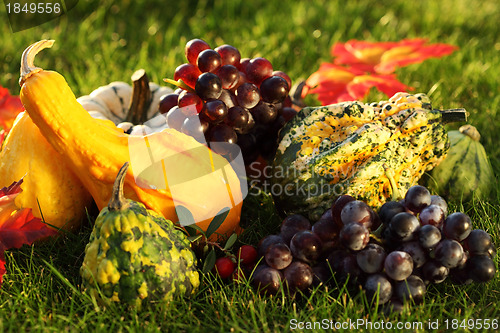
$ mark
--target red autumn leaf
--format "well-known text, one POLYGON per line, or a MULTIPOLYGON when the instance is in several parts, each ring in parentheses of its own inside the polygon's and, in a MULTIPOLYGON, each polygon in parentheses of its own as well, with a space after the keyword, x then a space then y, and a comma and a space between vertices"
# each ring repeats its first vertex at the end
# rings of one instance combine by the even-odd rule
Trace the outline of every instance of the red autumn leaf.
POLYGON ((15 119, 20 112, 24 110, 23 106, 19 97, 10 95, 8 90, 0 86, 0 148, 6 135, 12 127, 15 119))
POLYGON ((2 282, 3 276, 6 271, 5 266, 5 257, 4 252, 9 249, 22 247, 24 245, 30 245, 37 240, 57 234, 57 231, 41 221, 41 219, 33 216, 31 208, 27 208, 17 209, 14 202, 15 198, 22 190, 20 186, 22 183, 22 179, 14 183, 7 187, 0 189, 0 287, 2 282))
POLYGON ((324 105, 347 101, 360 100, 364 98, 373 86, 387 95, 392 97, 396 92, 405 91, 411 89, 396 79, 395 75, 366 74, 361 70, 357 68, 350 68, 336 65, 329 63, 323 63, 317 72, 313 73, 306 81, 306 87, 303 93, 303 97, 308 94, 317 94, 320 102, 324 105))
POLYGON ((398 42, 374 42, 351 40, 345 43, 337 43, 332 46, 331 53, 334 58, 334 64, 341 65, 348 65, 363 71, 373 73, 386 74, 393 73, 397 67, 402 67, 410 64, 419 63, 427 59, 432 57, 436 58, 448 55, 455 51, 457 47, 452 45, 440 43, 432 44, 427 44, 427 39, 416 38, 418 39, 405 39, 398 42))

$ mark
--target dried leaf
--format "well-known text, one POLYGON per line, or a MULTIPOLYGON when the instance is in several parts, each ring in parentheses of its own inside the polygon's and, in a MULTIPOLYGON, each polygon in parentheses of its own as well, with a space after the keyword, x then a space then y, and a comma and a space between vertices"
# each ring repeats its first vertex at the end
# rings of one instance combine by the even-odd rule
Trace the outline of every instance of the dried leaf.
POLYGON ((22 247, 24 245, 30 245, 37 240, 56 235, 57 231, 46 224, 42 222, 40 218, 34 217, 30 208, 25 208, 19 209, 15 206, 14 201, 15 197, 22 191, 20 187, 22 180, 21 180, 1 189, 0 190, 0 286, 1 286, 3 275, 6 271, 5 266, 5 257, 4 252, 9 249, 22 247))

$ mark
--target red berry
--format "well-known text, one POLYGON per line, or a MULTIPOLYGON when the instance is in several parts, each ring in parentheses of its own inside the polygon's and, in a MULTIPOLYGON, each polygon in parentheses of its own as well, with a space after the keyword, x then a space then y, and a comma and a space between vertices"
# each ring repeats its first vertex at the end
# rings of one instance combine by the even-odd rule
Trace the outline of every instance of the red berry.
POLYGON ((217 274, 223 279, 229 278, 232 275, 236 268, 236 264, 228 257, 223 257, 217 259, 214 267, 217 274))
POLYGON ((250 265, 254 263, 256 261, 257 257, 257 252, 256 248, 250 245, 243 245, 239 248, 238 253, 238 257, 241 261, 241 264, 246 265, 250 265))
POLYGON ((246 279, 246 275, 242 267, 237 269, 235 269, 231 276, 232 281, 233 281, 236 283, 244 283, 246 279))

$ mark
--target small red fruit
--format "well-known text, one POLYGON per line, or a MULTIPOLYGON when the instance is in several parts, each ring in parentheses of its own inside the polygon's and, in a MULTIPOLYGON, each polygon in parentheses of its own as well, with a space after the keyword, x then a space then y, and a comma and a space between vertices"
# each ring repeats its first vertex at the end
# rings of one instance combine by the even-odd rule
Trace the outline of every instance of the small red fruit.
POLYGON ((215 272, 223 279, 229 278, 232 275, 236 268, 236 264, 228 257, 217 258, 215 265, 215 272))
POLYGON ((238 257, 241 262, 241 264, 246 265, 250 265, 254 263, 256 261, 257 257, 257 252, 256 248, 250 245, 243 245, 239 248, 238 253, 238 257))

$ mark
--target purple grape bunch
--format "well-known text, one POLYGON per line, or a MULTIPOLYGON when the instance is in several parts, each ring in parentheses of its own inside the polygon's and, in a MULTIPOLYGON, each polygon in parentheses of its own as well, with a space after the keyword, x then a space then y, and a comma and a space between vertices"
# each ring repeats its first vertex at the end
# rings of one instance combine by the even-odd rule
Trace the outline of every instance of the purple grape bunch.
POLYGON ((282 222, 279 234, 263 237, 258 246, 258 253, 263 259, 253 275, 254 285, 267 294, 276 294, 281 286, 275 283, 278 277, 287 290, 305 292, 319 283, 348 283, 362 286, 369 302, 396 306, 409 301, 416 303, 422 303, 429 283, 442 283, 447 279, 456 284, 485 283, 494 278, 496 271, 493 259, 496 251, 491 237, 485 230, 475 229, 469 216, 461 212, 448 213, 447 203, 441 196, 433 195, 424 186, 416 185, 408 190, 403 200, 387 202, 376 212, 365 203, 348 195, 341 195, 315 224, 300 215, 287 216, 282 222), (272 288, 262 288, 266 283, 266 275, 272 288))
MULTIPOLYGON (((290 77, 282 71, 276 71, 269 60, 261 57, 253 58, 242 58, 238 48, 225 44, 212 49, 207 42, 200 39, 192 39, 185 45, 185 55, 188 62, 177 67, 174 74, 174 81, 182 80, 186 86, 178 89, 173 93, 161 97, 159 107, 159 112, 166 115, 168 126, 193 137, 199 141, 238 144, 241 149, 246 166, 261 156, 271 159, 277 148, 277 132, 298 112, 293 108, 289 93, 292 83, 290 77)), ((224 151, 225 144, 217 144, 211 148, 223 155, 231 155, 231 149, 224 151)))

